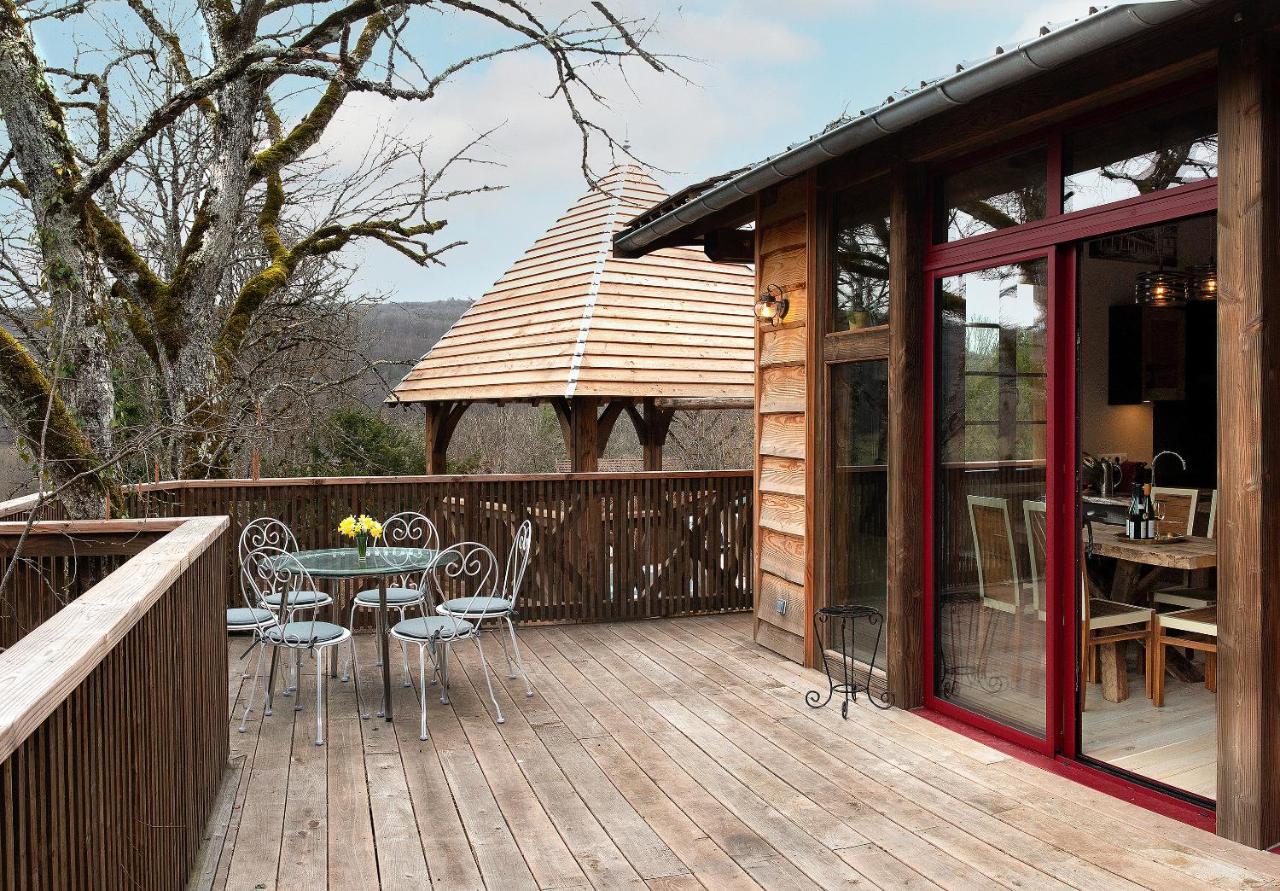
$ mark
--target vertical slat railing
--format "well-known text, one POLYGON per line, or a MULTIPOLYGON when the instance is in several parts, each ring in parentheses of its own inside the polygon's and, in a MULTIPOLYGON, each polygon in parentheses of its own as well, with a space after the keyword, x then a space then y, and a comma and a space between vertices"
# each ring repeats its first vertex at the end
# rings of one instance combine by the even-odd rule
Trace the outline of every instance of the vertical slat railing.
MULTIPOLYGON (((184 886, 227 766, 227 654, 223 608, 230 537, 225 516, 163 522, 36 523, 24 545, 13 580, 24 584, 24 598, 55 597, 60 608, 0 652, 0 889, 176 888, 184 886), (80 592, 46 585, 65 581, 47 569, 78 555, 77 571, 101 572, 98 583, 80 592)), ((22 523, 0 524, 0 546, 7 544, 9 561, 22 523)))
MULTIPOLYGON (((140 485, 127 496, 128 515, 156 517, 213 513, 230 517, 233 542, 245 522, 260 516, 274 516, 292 525, 302 547, 341 546, 335 529, 338 519, 355 510, 383 518, 401 510, 420 510, 437 523, 445 543, 474 539, 504 554, 515 528, 526 518, 534 523, 534 548, 520 611, 524 622, 610 621, 751 610, 751 473, 744 471, 529 475, 323 478, 189 481, 140 485)), ((240 605, 234 546, 226 568, 232 605, 240 605)))

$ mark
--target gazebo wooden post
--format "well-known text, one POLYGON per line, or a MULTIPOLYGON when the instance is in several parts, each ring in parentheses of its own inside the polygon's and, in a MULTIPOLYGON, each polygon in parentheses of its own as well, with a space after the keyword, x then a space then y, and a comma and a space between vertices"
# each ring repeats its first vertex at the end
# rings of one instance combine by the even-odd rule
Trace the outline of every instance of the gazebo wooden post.
POLYGON ((570 465, 570 472, 595 472, 598 468, 598 459, 602 445, 600 441, 598 408, 600 400, 596 397, 555 398, 552 403, 558 417, 565 440, 566 452, 570 465))
POLYGON ((471 403, 465 402, 444 402, 424 402, 425 416, 424 438, 425 472, 430 475, 447 473, 447 451, 449 443, 459 420, 471 403))
POLYGON ((1280 380, 1274 372, 1280 352, 1280 187, 1280 49, 1275 34, 1231 40, 1220 51, 1219 89, 1218 334, 1219 535, 1218 586, 1223 595, 1218 604, 1219 684, 1217 695, 1217 833, 1255 847, 1265 848, 1280 842, 1280 548, 1280 491, 1276 484, 1280 450, 1280 380))
POLYGON ((662 471, 663 450, 675 411, 668 409, 659 409, 652 398, 648 398, 644 400, 643 410, 644 432, 642 439, 643 451, 643 470, 648 471, 662 471))

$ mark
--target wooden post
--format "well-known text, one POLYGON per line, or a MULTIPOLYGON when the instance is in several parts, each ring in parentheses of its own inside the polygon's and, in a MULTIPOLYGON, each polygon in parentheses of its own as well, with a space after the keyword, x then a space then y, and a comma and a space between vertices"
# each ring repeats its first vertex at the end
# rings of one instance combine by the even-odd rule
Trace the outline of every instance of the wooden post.
POLYGON ((424 410, 425 419, 424 428, 424 472, 429 475, 443 473, 444 454, 438 451, 436 447, 441 419, 447 410, 447 403, 424 403, 424 410))
POLYGON ((569 402, 568 435, 566 444, 571 472, 595 472, 598 468, 599 445, 598 430, 598 399, 594 397, 575 397, 569 402))
POLYGON ((889 289, 890 317, 888 450, 889 462, 887 520, 887 624, 885 654, 889 688, 898 707, 913 708, 923 704, 924 680, 924 633, 923 561, 929 557, 925 553, 920 519, 923 508, 923 441, 926 425, 923 415, 924 381, 923 367, 924 293, 923 272, 925 196, 924 177, 914 169, 900 168, 894 172, 890 212, 890 256, 889 289))
POLYGON ((461 417, 471 403, 465 402, 434 402, 424 404, 425 414, 424 441, 425 463, 425 472, 430 475, 447 473, 447 449, 454 431, 461 417))
POLYGON ((1280 376, 1280 202, 1280 47, 1273 33, 1233 41, 1221 47, 1219 77, 1218 347, 1219 527, 1218 585, 1223 594, 1218 606, 1218 692, 1217 831, 1221 835, 1261 849, 1280 842, 1280 485, 1280 376))
POLYGON ((663 450, 674 414, 672 410, 659 409, 652 398, 645 398, 643 408, 644 427, 643 448, 643 470, 648 471, 662 471, 663 450))

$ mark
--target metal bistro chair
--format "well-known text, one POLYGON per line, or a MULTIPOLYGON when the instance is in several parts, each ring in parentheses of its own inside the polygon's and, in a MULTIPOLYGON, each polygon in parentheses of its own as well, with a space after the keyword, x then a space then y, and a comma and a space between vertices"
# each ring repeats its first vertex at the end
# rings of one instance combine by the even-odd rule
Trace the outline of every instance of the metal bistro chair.
MULTIPOLYGON (((300 656, 303 651, 310 651, 316 660, 316 745, 324 745, 324 703, 325 653, 344 642, 350 642, 353 666, 357 669, 354 637, 348 628, 316 619, 320 605, 290 608, 284 595, 289 592, 315 590, 310 575, 292 554, 279 548, 266 546, 252 551, 242 559, 242 576, 255 593, 257 602, 271 602, 275 593, 277 624, 256 633, 264 644, 258 655, 257 668, 239 730, 243 733, 263 671, 263 662, 268 648, 272 649, 271 665, 267 675, 263 716, 272 715, 274 678, 277 656, 281 648, 300 656), (298 620, 295 614, 304 610, 310 613, 310 618, 298 620)), ((358 711, 360 707, 358 669, 353 672, 357 679, 355 688, 358 711)), ((302 707, 299 699, 294 709, 302 707)))
MULTIPOLYGON (((407 547, 434 550, 439 549, 439 535, 432 521, 423 514, 413 511, 403 511, 384 521, 382 537, 375 547, 407 547)), ((398 611, 401 621, 406 620, 406 610, 416 606, 420 614, 426 615, 426 591, 423 582, 427 572, 408 573, 392 580, 387 589, 387 607, 398 611)), ((379 605, 379 591, 377 587, 357 592, 351 603, 348 626, 354 630, 356 609, 377 609, 379 605)), ((403 686, 411 686, 407 644, 402 643, 403 686)), ((349 677, 349 670, 344 670, 342 678, 345 683, 349 677)))
MULTIPOLYGON (((238 545, 239 558, 242 568, 248 554, 265 547, 276 548, 286 552, 298 551, 298 541, 288 525, 277 519, 269 517, 259 517, 246 524, 241 533, 238 545)), ((246 588, 247 580, 242 571, 241 578, 241 588, 250 609, 267 611, 273 616, 268 625, 276 624, 275 617, 281 604, 287 602, 284 621, 291 621, 293 613, 302 608, 319 608, 331 606, 334 601, 328 594, 312 586, 307 590, 291 590, 287 592, 270 592, 265 600, 248 598, 253 586, 246 588)), ((289 695, 296 686, 300 660, 296 658, 293 665, 293 685, 286 684, 283 695, 289 695)), ((257 638, 242 656, 242 660, 261 639, 257 638)), ((228 610, 228 624, 230 628, 232 616, 228 610)), ((237 610, 239 619, 246 617, 237 610)))
POLYGON ((533 697, 533 690, 522 662, 514 623, 516 616, 515 606, 527 568, 531 550, 532 524, 526 519, 518 528, 508 555, 500 589, 494 592, 494 596, 482 597, 474 596, 450 599, 438 606, 436 612, 441 615, 464 619, 475 624, 478 631, 483 631, 483 623, 488 620, 505 622, 511 642, 510 650, 502 634, 497 634, 507 660, 508 679, 515 679, 517 670, 525 685, 527 697, 533 697))
MULTIPOLYGON (((426 670, 426 656, 430 654, 433 668, 432 677, 438 678, 441 688, 441 704, 448 704, 448 658, 451 645, 459 640, 474 639, 481 662, 489 695, 495 710, 497 723, 502 724, 505 720, 493 690, 489 668, 480 639, 478 626, 471 621, 447 613, 403 620, 387 632, 403 645, 416 644, 419 650, 419 696, 421 708, 420 740, 429 739, 427 723, 428 676, 426 670)), ((499 582, 497 558, 485 545, 465 541, 441 550, 428 573, 423 575, 422 592, 434 605, 436 592, 443 592, 442 580, 452 591, 464 590, 476 598, 491 598, 499 582)))

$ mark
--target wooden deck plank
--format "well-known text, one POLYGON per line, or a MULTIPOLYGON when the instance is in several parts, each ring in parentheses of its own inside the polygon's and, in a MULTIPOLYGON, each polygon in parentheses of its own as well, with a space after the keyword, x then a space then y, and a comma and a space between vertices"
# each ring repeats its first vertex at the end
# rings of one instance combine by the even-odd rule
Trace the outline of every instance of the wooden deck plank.
MULTIPOLYGON (((1156 813, 1130 805, 1116 798, 1075 783, 1066 782, 1017 759, 1002 758, 991 762, 990 768, 965 769, 967 775, 1005 789, 1051 815, 1103 837, 1124 838, 1126 847, 1144 847, 1150 855, 1205 882, 1225 882, 1228 887, 1245 886, 1271 881, 1276 864, 1271 855, 1245 848, 1156 813), (994 772, 995 778, 983 779, 983 772, 994 772)), ((914 723, 935 733, 955 735, 935 724, 908 713, 888 712, 897 720, 914 723)), ((695 620, 705 630, 719 635, 728 625, 704 625, 695 620)), ((749 645, 749 640, 736 631, 729 636, 739 635, 737 643, 749 645)))
MULTIPOLYGON (((690 872, 625 800, 556 715, 537 697, 527 700, 522 689, 517 692, 508 687, 502 672, 494 671, 493 683, 507 718, 501 734, 545 808, 553 809, 555 823, 591 873, 607 866, 617 874, 604 884, 639 884, 638 880, 684 875, 690 872), (615 852, 627 865, 625 870, 609 862, 615 852)), ((479 704, 484 682, 473 647, 461 647, 459 663, 469 679, 479 704)), ((490 714, 481 708, 479 727, 494 727, 490 714)))
MULTIPOLYGON (((357 718, 353 685, 330 681, 327 746, 314 746, 314 668, 302 676, 302 711, 294 712, 293 697, 277 697, 275 715, 262 719, 259 700, 243 734, 235 732, 250 683, 228 666, 232 775, 219 825, 205 828, 211 846, 191 887, 218 889, 296 886, 342 888, 620 887, 673 889, 860 887, 871 888, 1241 888, 1280 885, 1280 861, 1050 774, 909 712, 877 712, 861 702, 844 722, 835 708, 809 709, 802 697, 821 677, 753 644, 750 615, 523 629, 522 643, 536 696, 498 671, 493 683, 508 721, 496 725, 473 646, 463 645, 455 662, 451 706, 441 705, 433 690, 430 741, 418 741, 415 691, 395 685, 396 724, 357 718)), ((374 709, 373 638, 360 636, 365 707, 374 709)), ((231 638, 228 653, 238 658, 245 640, 231 638)))
POLYGON ((327 743, 329 807, 327 849, 329 869, 327 881, 329 889, 375 889, 379 888, 378 865, 374 842, 369 777, 366 768, 361 720, 355 708, 348 706, 346 685, 330 678, 327 743))
MULTIPOLYGON (((1109 869, 1147 887, 1202 887, 1205 882, 1231 887, 1246 887, 1266 881, 1265 877, 1217 860, 1189 847, 1181 851, 1155 838, 1136 858, 1130 851, 1135 845, 1135 826, 1114 824, 1104 815, 1053 802, 1045 788, 1008 781, 1004 764, 1022 764, 1013 759, 1003 759, 989 767, 1005 780, 987 781, 1028 804, 1036 813, 1022 809, 1003 816, 1010 821, 1019 815, 1023 822, 1039 827, 1038 835, 1053 839, 1056 845, 1065 848, 1083 860, 1109 869), (1101 845, 1099 839, 1110 840, 1101 845)), ((1065 783, 1040 770, 1023 765, 1030 774, 1052 787, 1084 788, 1072 783, 1065 783)), ((967 780, 983 782, 982 767, 955 768, 967 780)), ((931 723, 902 712, 886 712, 885 716, 895 721, 906 719, 936 727, 931 723)), ((1151 813, 1124 804, 1126 813, 1151 813)), ((792 688, 796 695, 805 689, 804 683, 796 683, 792 688)), ((1099 799, 1123 804, 1099 792, 1099 799)), ((771 667, 773 660, 766 657, 762 663, 771 667)), ((1181 824, 1181 829, 1199 832, 1181 824)))
POLYGON ((540 633, 526 639, 527 665, 534 672, 538 689, 562 716, 581 709, 608 728, 608 734, 583 737, 584 741, 611 738, 630 758, 636 767, 668 797, 675 806, 757 883, 766 888, 809 888, 816 887, 760 835, 750 828, 711 795, 683 764, 670 756, 633 721, 633 716, 616 705, 592 685, 587 678, 548 641, 546 635, 540 633))

